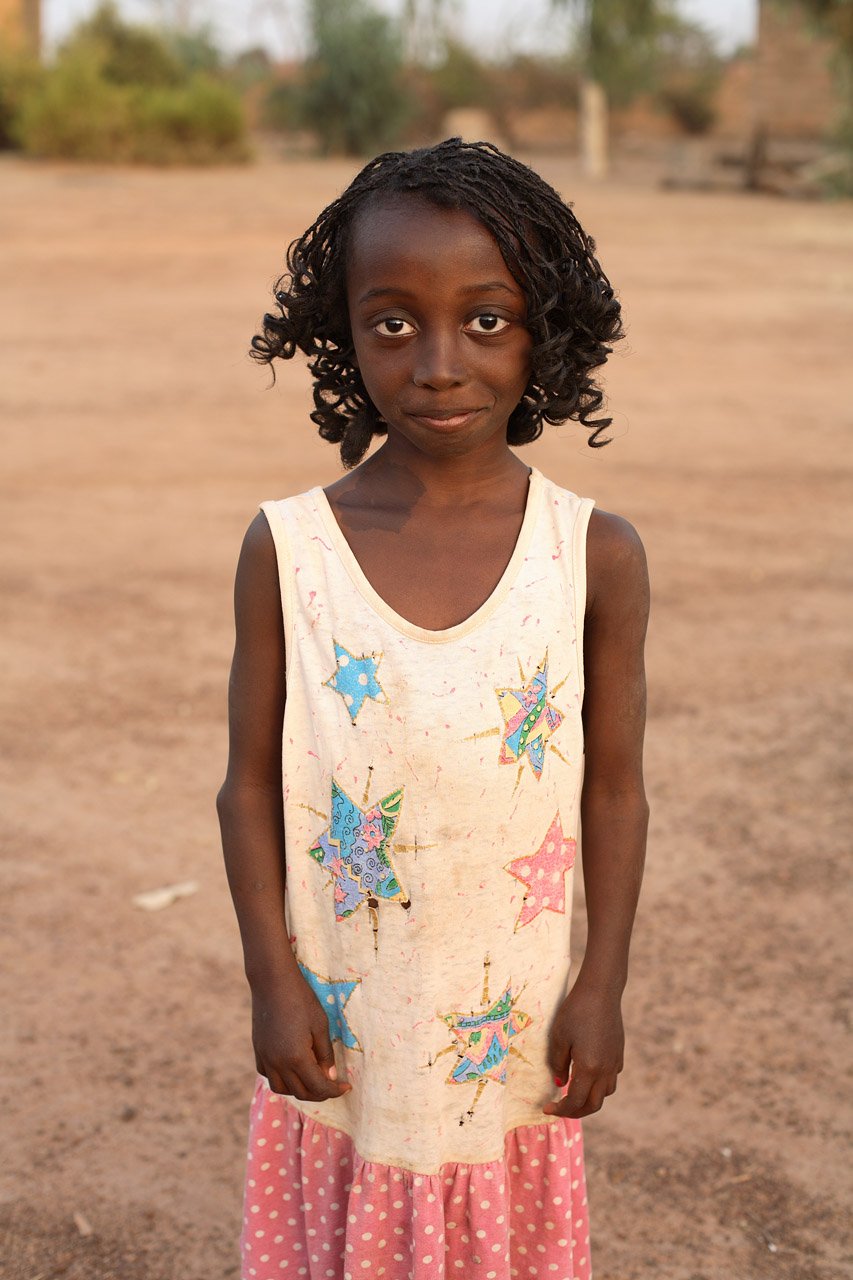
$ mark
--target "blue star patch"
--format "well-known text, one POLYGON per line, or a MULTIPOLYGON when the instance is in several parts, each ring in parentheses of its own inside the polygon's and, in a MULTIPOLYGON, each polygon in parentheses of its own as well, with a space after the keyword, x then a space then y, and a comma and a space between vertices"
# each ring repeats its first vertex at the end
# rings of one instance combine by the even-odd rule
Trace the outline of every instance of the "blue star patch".
POLYGON ((382 655, 368 654, 357 656, 335 641, 334 646, 337 668, 331 677, 323 683, 341 696, 346 706, 353 725, 367 697, 377 701, 388 701, 376 674, 382 655))
POLYGON ((331 1041, 339 1040, 347 1048, 360 1050, 361 1046, 352 1031, 346 1019, 344 1008, 352 993, 359 984, 361 979, 336 981, 323 979, 298 961, 301 973, 313 990, 327 1015, 331 1041))

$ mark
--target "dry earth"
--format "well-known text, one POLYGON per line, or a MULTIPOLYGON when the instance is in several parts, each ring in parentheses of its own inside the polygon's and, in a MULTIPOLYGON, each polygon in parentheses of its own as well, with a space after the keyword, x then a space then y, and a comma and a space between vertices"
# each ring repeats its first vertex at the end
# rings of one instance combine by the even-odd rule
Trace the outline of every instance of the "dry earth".
MULTIPOLYGON (((244 1132, 253 1074, 237 935, 221 869, 213 801, 225 764, 225 689, 231 642, 230 590, 239 539, 260 498, 285 495, 335 475, 337 458, 308 425, 305 369, 286 367, 274 392, 244 353, 287 241, 349 178, 346 164, 293 163, 214 173, 101 171, 3 161, 0 166, 4 452, 2 570, 4 911, 3 1170, 0 1180, 0 1238, 7 1280, 218 1280, 235 1275, 244 1132), (201 891, 156 915, 133 908, 135 892, 191 878, 201 891)), ((526 454, 556 480, 633 519, 646 541, 653 569, 648 774, 654 820, 627 1002, 628 1058, 618 1093, 586 1125, 597 1280, 836 1280, 853 1274, 847 1153, 845 953, 850 807, 844 769, 852 698, 843 645, 848 635, 851 380, 847 372, 853 316, 853 220, 850 206, 816 207, 741 196, 666 194, 623 180, 592 188, 553 159, 542 168, 575 202, 626 305, 631 336, 608 375, 619 440, 593 455, 574 428, 557 428, 526 454)))

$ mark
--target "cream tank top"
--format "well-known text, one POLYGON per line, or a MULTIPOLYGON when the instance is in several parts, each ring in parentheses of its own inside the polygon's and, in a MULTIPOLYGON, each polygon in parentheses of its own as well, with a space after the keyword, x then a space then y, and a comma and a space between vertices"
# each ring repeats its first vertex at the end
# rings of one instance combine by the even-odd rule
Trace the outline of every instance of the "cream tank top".
POLYGON ((339 1074, 354 1086, 346 1096, 318 1104, 289 1100, 309 1117, 347 1132, 362 1159, 431 1174, 444 1164, 489 1162, 502 1156, 506 1131, 520 1125, 559 1123, 540 1110, 555 1092, 546 1057, 549 1023, 567 991, 573 877, 582 775, 582 634, 586 586, 586 531, 593 503, 553 484, 533 469, 521 531, 506 570, 489 598, 466 621, 442 631, 425 630, 400 616, 373 590, 347 543, 321 488, 263 505, 276 548, 284 622, 287 690, 282 749, 286 864, 285 917, 300 969, 327 1012, 339 1074))

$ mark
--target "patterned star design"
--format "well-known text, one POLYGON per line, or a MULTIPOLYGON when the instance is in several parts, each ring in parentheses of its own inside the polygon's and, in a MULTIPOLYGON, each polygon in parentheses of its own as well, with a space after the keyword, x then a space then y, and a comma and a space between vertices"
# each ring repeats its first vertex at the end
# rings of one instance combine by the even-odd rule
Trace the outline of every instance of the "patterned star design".
POLYGON ((501 1084, 506 1083, 506 1061, 510 1048, 510 1041, 524 1030, 531 1021, 530 1015, 514 1008, 510 988, 507 987, 497 1001, 481 1012, 469 1015, 455 1012, 441 1016, 456 1040, 457 1060, 447 1079, 447 1083, 459 1084, 490 1079, 501 1084))
POLYGON ((382 900, 400 900, 404 907, 409 907, 408 899, 398 880, 389 855, 389 849, 399 820, 404 788, 398 788, 371 806, 362 809, 353 801, 333 778, 331 788, 331 819, 328 827, 319 835, 309 851, 310 856, 330 873, 334 889, 335 916, 338 922, 350 916, 366 901, 373 908, 382 900))
POLYGON ((382 654, 371 654, 355 655, 335 640, 334 645, 337 668, 331 677, 323 683, 341 696, 346 706, 352 722, 354 725, 365 700, 369 698, 378 701, 388 701, 377 676, 377 671, 382 654))
POLYGON ((576 841, 563 835, 559 814, 553 820, 541 845, 533 856, 516 858, 506 865, 505 870, 523 884, 526 890, 515 926, 516 931, 528 924, 546 909, 563 915, 566 909, 565 874, 575 865, 576 841))
POLYGON ((300 971, 316 995, 327 1015, 331 1041, 340 1040, 345 1047, 360 1051, 361 1046, 348 1024, 344 1010, 349 998, 361 980, 357 979, 351 981, 324 979, 298 961, 300 971))
POLYGON ((562 723, 563 715, 557 708, 548 702, 548 658, 547 653, 533 675, 521 688, 500 688, 496 690, 504 723, 499 759, 500 764, 509 764, 527 759, 536 778, 540 778, 543 772, 546 743, 562 723))

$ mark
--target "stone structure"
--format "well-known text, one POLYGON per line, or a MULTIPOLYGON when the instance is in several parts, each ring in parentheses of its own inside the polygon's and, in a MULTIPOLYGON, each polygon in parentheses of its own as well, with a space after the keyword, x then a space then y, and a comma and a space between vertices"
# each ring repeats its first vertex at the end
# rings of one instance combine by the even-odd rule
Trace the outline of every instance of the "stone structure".
POLYGON ((755 125, 764 130, 769 138, 800 141, 824 138, 837 120, 839 103, 831 65, 833 46, 831 41, 817 32, 814 24, 799 5, 778 0, 761 0, 759 7, 759 25, 754 87, 755 125))

